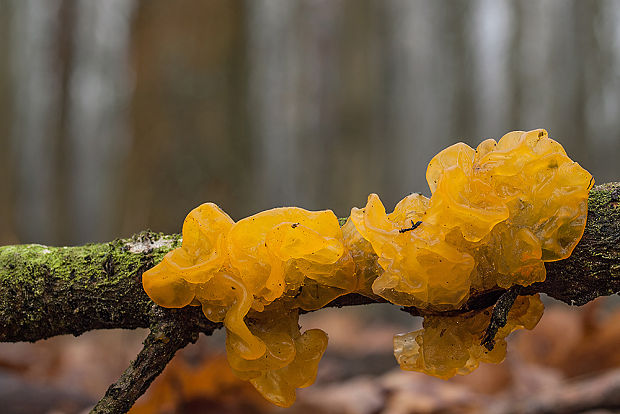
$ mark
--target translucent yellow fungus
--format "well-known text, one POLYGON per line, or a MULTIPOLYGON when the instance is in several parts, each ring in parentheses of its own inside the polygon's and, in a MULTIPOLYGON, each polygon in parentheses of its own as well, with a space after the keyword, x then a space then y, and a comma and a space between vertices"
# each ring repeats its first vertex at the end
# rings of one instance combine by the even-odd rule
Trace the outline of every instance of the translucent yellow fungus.
POLYGON ((428 316, 424 318, 423 329, 411 333, 396 335, 394 339, 394 354, 402 369, 423 372, 440 378, 447 379, 457 374, 464 375, 469 373, 477 368, 480 362, 500 363, 504 359, 506 352, 506 343, 505 338, 516 329, 533 329, 541 318, 544 308, 537 294, 536 296, 518 296, 509 313, 506 325, 499 329, 495 337, 495 347, 490 351, 480 344, 489 323, 491 316, 491 308, 482 311, 466 313, 462 315, 449 317, 435 316, 428 316))
MULTIPOLYGON (((201 306, 206 318, 225 325, 228 360, 236 375, 251 382, 265 397, 279 406, 289 406, 295 401, 295 389, 312 384, 328 339, 324 332, 315 329, 301 333, 298 324, 299 310, 319 309, 342 294, 356 292, 371 297, 381 297, 397 305, 414 306, 432 313, 459 309, 472 293, 545 280, 544 262, 567 258, 583 234, 586 221, 588 194, 593 181, 591 175, 568 157, 560 145, 548 137, 545 131, 511 132, 498 141, 485 140, 475 150, 460 142, 446 149, 430 160, 426 176, 432 195, 430 199, 415 193, 405 197, 389 215, 377 195, 371 194, 365 209, 354 208, 342 229, 332 211, 313 212, 292 207, 267 210, 235 222, 213 203, 204 204, 190 212, 183 225, 183 246, 168 253, 161 263, 143 274, 143 287, 155 303, 166 307, 201 306)), ((507 325, 499 330, 493 352, 479 345, 490 318, 490 309, 451 316, 426 316, 423 330, 394 337, 395 355, 403 369, 420 371, 443 378, 472 371, 481 362, 500 362, 505 356, 505 337, 516 328, 534 328, 543 311, 539 297, 518 297, 510 312, 507 325)))
POLYGON ((266 398, 279 405, 288 406, 295 401, 295 388, 310 385, 314 380, 318 363, 327 343, 327 337, 322 331, 312 330, 301 334, 297 325, 298 309, 311 310, 320 308, 335 298, 356 288, 355 267, 349 251, 345 249, 343 235, 336 216, 330 211, 312 212, 298 208, 282 208, 265 211, 235 223, 214 204, 206 203, 191 211, 184 222, 182 247, 169 252, 158 265, 143 274, 144 291, 157 303, 166 307, 182 307, 189 304, 200 305, 207 318, 215 322, 223 322, 227 332, 227 354, 233 370, 242 378, 249 380, 266 398))
POLYGON ((307 387, 314 382, 317 372, 319 362, 327 345, 327 335, 319 329, 308 330, 301 334, 298 324, 298 310, 278 304, 273 304, 260 313, 251 315, 249 324, 251 332, 266 344, 266 351, 261 357, 254 359, 246 359, 238 351, 234 336, 228 335, 226 344, 228 359, 234 373, 241 378, 249 381, 269 400, 280 406, 290 406, 295 400, 295 388, 307 387))
POLYGON ((515 284, 526 285, 546 279, 544 262, 567 258, 583 234, 587 213, 587 198, 592 182, 591 175, 568 157, 560 145, 548 137, 543 129, 527 132, 511 132, 498 141, 486 140, 475 150, 460 142, 444 150, 432 159, 427 169, 427 180, 433 196, 429 199, 416 194, 406 197, 389 216, 377 195, 370 195, 365 209, 352 209, 350 219, 362 237, 371 244, 383 270, 371 285, 374 292, 395 304, 439 309, 459 307, 468 298, 471 290, 480 291, 496 286, 507 288, 515 284))

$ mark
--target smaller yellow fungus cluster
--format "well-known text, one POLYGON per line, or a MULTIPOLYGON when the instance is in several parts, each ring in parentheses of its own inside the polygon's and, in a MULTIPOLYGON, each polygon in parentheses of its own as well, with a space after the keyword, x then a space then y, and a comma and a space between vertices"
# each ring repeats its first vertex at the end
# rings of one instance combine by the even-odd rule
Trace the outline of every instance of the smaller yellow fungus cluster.
POLYGON ((506 357, 506 337, 516 329, 533 329, 541 318, 544 308, 537 294, 536 296, 519 296, 508 314, 506 325, 499 329, 495 337, 495 347, 490 351, 482 345, 481 341, 490 322, 492 308, 451 317, 435 316, 425 316, 422 330, 394 336, 394 354, 402 369, 423 372, 440 378, 447 379, 457 374, 464 375, 476 369, 480 362, 499 363, 506 357))
MULTIPOLYGON (((191 211, 183 225, 183 246, 168 253, 161 263, 143 274, 143 288, 157 304, 167 307, 199 306, 210 321, 223 322, 227 333, 226 345, 229 363, 236 375, 251 382, 265 397, 279 406, 289 406, 295 401, 295 389, 312 384, 328 340, 325 333, 317 329, 301 333, 298 323, 299 310, 319 309, 342 294, 357 292, 370 297, 382 297, 397 305, 415 306, 430 315, 461 308, 473 292, 529 284, 546 279, 544 262, 567 258, 583 234, 586 221, 588 193, 592 183, 591 175, 568 157, 562 147, 542 130, 511 132, 498 141, 485 140, 475 150, 461 143, 448 147, 432 159, 425 174, 432 193, 431 199, 414 193, 401 200, 389 215, 377 195, 371 194, 364 209, 354 208, 342 229, 333 211, 313 212, 293 207, 271 209, 235 222, 213 203, 206 203, 191 211)), ((495 349, 488 351, 479 344, 490 319, 491 309, 452 316, 426 316, 423 330, 394 337, 395 355, 403 369, 420 371, 443 378, 472 371, 481 362, 500 362, 505 356, 505 337, 516 328, 534 328, 543 311, 542 302, 536 297, 519 297, 508 315, 508 324, 497 332, 495 349)))
POLYGON ((314 329, 308 330, 301 334, 298 324, 298 311, 285 306, 275 306, 266 310, 256 319, 249 321, 250 331, 266 345, 266 352, 260 357, 256 359, 245 359, 236 347, 233 337, 227 336, 226 346, 229 363, 233 371, 239 378, 250 381, 259 392, 269 400, 280 406, 290 406, 295 400, 296 396, 295 389, 306 387, 312 384, 316 378, 319 362, 327 346, 327 335, 321 329, 314 329))
POLYGON ((319 362, 328 341, 325 333, 319 330, 310 330, 301 334, 298 324, 298 309, 311 310, 320 308, 336 297, 356 289, 353 258, 345 248, 342 232, 337 219, 331 211, 312 212, 298 208, 282 208, 265 211, 244 219, 236 223, 213 203, 206 203, 191 211, 184 222, 182 247, 169 252, 158 265, 143 275, 143 286, 148 295, 161 306, 178 308, 188 305, 200 306, 208 319, 215 322, 223 322, 227 332, 226 348, 230 365, 238 376, 251 382, 267 399, 281 406, 291 405, 295 398, 295 388, 310 385, 314 380, 319 362))

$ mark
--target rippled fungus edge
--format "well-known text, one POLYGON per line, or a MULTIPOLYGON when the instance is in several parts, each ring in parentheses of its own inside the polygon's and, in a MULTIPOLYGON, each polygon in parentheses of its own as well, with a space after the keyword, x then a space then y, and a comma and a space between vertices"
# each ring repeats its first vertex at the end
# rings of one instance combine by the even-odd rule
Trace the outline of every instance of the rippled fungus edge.
MULTIPOLYGON (((298 323, 299 310, 317 310, 341 295, 355 292, 372 297, 379 296, 394 304, 435 311, 458 309, 467 301, 471 292, 529 284, 546 279, 544 263, 568 257, 583 234, 587 216, 587 197, 593 182, 591 175, 568 157, 560 144, 549 138, 545 130, 509 132, 497 142, 489 138, 474 149, 461 142, 445 149, 430 161, 426 176, 432 195, 411 194, 399 202, 392 213, 387 214, 379 196, 371 194, 364 209, 353 208, 342 228, 333 211, 310 211, 294 207, 267 210, 235 222, 214 203, 205 203, 190 212, 183 225, 183 245, 167 254, 159 264, 143 274, 143 288, 155 303, 165 307, 201 306, 207 319, 225 324, 228 361, 236 375, 251 382, 264 397, 280 406, 290 406, 295 400, 295 389, 314 383, 319 362, 327 344, 327 334, 317 329, 301 332, 298 323)), ((394 336, 395 356, 402 368, 445 378, 470 372, 481 362, 501 362, 505 355, 505 337, 516 328, 533 329, 543 313, 542 304, 537 296, 519 297, 508 315, 508 324, 497 333, 495 348, 490 352, 479 344, 490 318, 490 308, 454 317, 427 316, 421 331, 394 336)))

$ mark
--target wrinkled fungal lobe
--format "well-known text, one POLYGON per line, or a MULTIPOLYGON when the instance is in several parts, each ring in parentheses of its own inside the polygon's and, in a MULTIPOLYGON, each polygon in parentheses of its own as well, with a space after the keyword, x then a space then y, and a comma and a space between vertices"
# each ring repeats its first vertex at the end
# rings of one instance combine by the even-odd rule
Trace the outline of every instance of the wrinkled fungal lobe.
MULTIPOLYGON (((295 401, 295 389, 310 385, 316 377, 318 364, 327 344, 327 334, 317 329, 301 332, 298 323, 299 310, 317 310, 339 296, 353 292, 376 298, 381 297, 397 305, 414 306, 431 312, 460 308, 473 292, 531 284, 545 279, 544 262, 567 258, 583 234, 587 213, 587 199, 593 177, 567 156, 561 145, 549 138, 544 130, 509 132, 497 142, 488 138, 474 150, 462 142, 444 149, 429 162, 426 176, 432 197, 412 194, 400 201, 389 215, 378 196, 372 193, 363 209, 354 208, 342 229, 333 211, 309 211, 294 207, 267 210, 235 222, 215 204, 205 203, 190 212, 183 225, 183 246, 168 253, 160 263, 143 274, 143 287, 156 304, 166 307, 200 306, 208 320, 224 323, 227 334, 226 346, 229 363, 236 375, 251 382, 265 397, 279 406, 289 406, 295 401)), ((394 336, 394 355, 403 369, 419 371, 443 378, 470 372, 481 362, 501 362, 505 355, 505 337, 516 328, 533 329, 544 310, 538 296, 519 297, 508 315, 508 324, 497 332, 495 348, 490 352, 479 344, 490 319, 490 309, 450 317, 426 316, 422 330, 394 336)))

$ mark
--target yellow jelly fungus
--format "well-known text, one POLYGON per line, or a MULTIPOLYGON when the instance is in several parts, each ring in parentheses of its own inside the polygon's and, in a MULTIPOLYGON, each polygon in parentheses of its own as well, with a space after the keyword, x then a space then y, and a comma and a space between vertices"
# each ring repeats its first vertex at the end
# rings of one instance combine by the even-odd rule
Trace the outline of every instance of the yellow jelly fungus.
POLYGON ((242 379, 249 380, 262 395, 269 400, 280 406, 290 406, 295 400, 295 389, 311 385, 315 380, 320 359, 327 345, 327 335, 319 329, 308 330, 301 334, 298 324, 298 311, 279 304, 273 304, 259 314, 250 316, 250 330, 267 345, 266 352, 260 358, 249 360, 244 358, 237 351, 234 342, 234 337, 228 336, 226 344, 228 359, 234 373, 242 379))
POLYGON ((468 298, 471 290, 480 291, 496 286, 507 288, 515 284, 527 285, 544 280, 546 275, 543 262, 567 258, 583 234, 587 215, 587 197, 593 181, 591 175, 568 157, 560 145, 548 137, 543 129, 527 132, 511 132, 498 141, 486 140, 475 150, 462 143, 456 144, 444 150, 432 159, 427 169, 427 180, 433 196, 429 199, 417 194, 406 197, 389 216, 377 195, 370 195, 365 209, 352 209, 350 219, 361 236, 371 244, 383 271, 372 283, 373 292, 396 304, 441 309, 458 307, 468 298))
POLYGON ((356 289, 355 266, 350 253, 345 249, 343 235, 338 221, 332 211, 312 212, 298 208, 278 208, 259 213, 236 223, 213 203, 206 203, 191 211, 184 222, 182 246, 168 253, 158 265, 143 274, 143 286, 148 295, 158 304, 168 307, 182 307, 189 304, 200 306, 208 319, 215 322, 223 322, 227 332, 227 352, 230 364, 239 376, 248 380, 268 399, 279 405, 286 406, 292 404, 295 398, 295 388, 309 385, 313 382, 318 363, 328 341, 323 331, 313 330, 301 334, 297 325, 298 309, 311 310, 320 308, 335 298, 356 289))
POLYGON ((495 337, 495 347, 490 351, 482 346, 481 342, 491 318, 491 307, 481 312, 472 312, 458 316, 445 317, 439 316, 428 316, 424 318, 423 329, 411 333, 396 335, 394 339, 394 354, 402 369, 423 372, 440 378, 447 379, 457 374, 464 375, 469 373, 477 368, 480 362, 499 363, 503 361, 506 353, 506 343, 505 338, 516 329, 533 329, 541 318, 544 308, 541 299, 537 296, 521 296, 516 299, 507 317, 507 324, 499 329, 495 337))
MULTIPOLYGON (((264 211, 236 222, 213 203, 205 203, 190 212, 183 225, 183 245, 167 254, 159 264, 143 274, 143 287, 152 300, 163 307, 200 306, 207 319, 225 325, 228 360, 236 375, 251 382, 270 402, 287 407, 295 401, 295 389, 312 384, 328 339, 324 332, 315 329, 301 333, 298 324, 299 310, 317 310, 339 296, 353 292, 407 306, 414 306, 432 313, 459 308, 473 292, 545 280, 544 262, 567 258, 583 234, 587 212, 587 197, 593 181, 591 175, 568 157, 560 145, 548 137, 544 129, 527 132, 511 132, 498 141, 485 140, 475 150, 460 142, 446 149, 430 160, 426 176, 433 196, 408 195, 388 215, 378 196, 371 193, 365 209, 354 208, 342 229, 333 211, 313 212, 291 206, 264 211)), ((490 309, 452 317, 427 316, 422 331, 395 336, 395 356, 404 369, 421 371, 444 378, 474 370, 480 362, 499 362, 505 357, 505 338, 514 328, 533 328, 543 312, 539 297, 518 298, 508 316, 508 324, 497 333, 495 350, 489 352, 479 344, 490 318, 490 309)))

